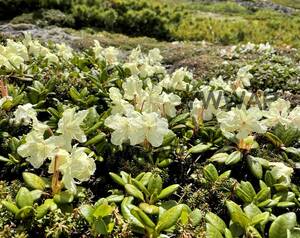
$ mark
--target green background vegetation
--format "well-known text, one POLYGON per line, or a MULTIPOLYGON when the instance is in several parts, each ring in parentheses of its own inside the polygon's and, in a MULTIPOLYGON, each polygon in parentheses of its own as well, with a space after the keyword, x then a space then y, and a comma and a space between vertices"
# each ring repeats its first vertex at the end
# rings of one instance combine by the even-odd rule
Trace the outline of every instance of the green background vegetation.
POLYGON ((147 36, 168 41, 180 40, 207 41, 214 43, 231 44, 250 42, 259 43, 268 41, 276 45, 291 45, 299 48, 300 16, 297 9, 300 5, 300 1, 292 1, 278 0, 272 1, 295 9, 285 13, 269 8, 259 8, 254 6, 245 6, 232 1, 209 2, 203 1, 185 1, 156 0, 152 1, 118 0, 70 0, 64 1, 60 0, 42 0, 38 1, 24 0, 12 1, 0 0, 0 14, 1 20, 10 20, 14 23, 34 23, 42 26, 53 25, 78 29, 89 28, 125 34, 132 36, 147 36))

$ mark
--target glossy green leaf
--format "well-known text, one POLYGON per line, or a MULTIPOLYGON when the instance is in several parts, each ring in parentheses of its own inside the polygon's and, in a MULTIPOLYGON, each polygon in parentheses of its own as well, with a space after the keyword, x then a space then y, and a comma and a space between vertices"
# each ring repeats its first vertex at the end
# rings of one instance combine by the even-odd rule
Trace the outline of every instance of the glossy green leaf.
POLYGON ((42 178, 35 174, 27 172, 23 172, 22 175, 25 182, 27 186, 28 186, 33 189, 44 190, 46 186, 46 184, 44 180, 42 178))

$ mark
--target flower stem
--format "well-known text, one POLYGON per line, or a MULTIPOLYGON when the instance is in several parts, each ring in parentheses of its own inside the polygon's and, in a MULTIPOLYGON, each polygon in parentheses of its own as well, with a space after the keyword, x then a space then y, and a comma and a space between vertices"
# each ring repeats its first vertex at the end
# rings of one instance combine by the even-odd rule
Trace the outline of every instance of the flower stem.
POLYGON ((2 97, 6 97, 9 96, 8 91, 7 85, 6 85, 4 80, 2 79, 0 79, 0 83, 1 95, 2 97))
POLYGON ((59 193, 61 188, 61 184, 59 180, 60 173, 59 172, 58 167, 59 161, 59 157, 57 154, 54 158, 54 172, 52 178, 52 187, 51 185, 53 195, 59 193))

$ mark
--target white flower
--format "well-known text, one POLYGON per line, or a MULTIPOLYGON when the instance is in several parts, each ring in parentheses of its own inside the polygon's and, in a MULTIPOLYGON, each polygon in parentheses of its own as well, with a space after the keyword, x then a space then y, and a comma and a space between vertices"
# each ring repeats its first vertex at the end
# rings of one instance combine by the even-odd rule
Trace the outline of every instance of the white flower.
POLYGON ((27 47, 20 42, 15 42, 12 40, 8 39, 7 41, 6 52, 7 55, 12 54, 22 57, 24 61, 27 61, 29 59, 28 54, 27 47))
POLYGON ((288 117, 288 120, 292 123, 290 124, 299 130, 300 130, 300 106, 298 106, 294 108, 290 113, 288 117))
POLYGON ((184 81, 187 79, 190 80, 192 79, 192 73, 188 72, 186 68, 179 68, 181 69, 177 69, 172 75, 172 77, 167 76, 160 82, 163 87, 169 89, 181 90, 185 91, 187 88, 188 83, 184 81))
POLYGON ((127 117, 118 114, 112 115, 105 120, 105 125, 110 128, 114 130, 111 135, 111 142, 115 145, 120 145, 125 142, 129 141, 131 145, 141 144, 146 140, 153 146, 157 147, 161 145, 163 141, 163 137, 169 132, 167 119, 161 118, 158 114, 154 112, 148 113, 141 113, 135 112, 127 115, 127 117))
POLYGON ((23 105, 19 105, 15 112, 14 113, 15 118, 13 119, 18 123, 23 123, 23 125, 29 125, 33 119, 34 118, 36 118, 37 114, 33 107, 33 105, 29 103, 23 105))
POLYGON ((155 48, 151 50, 148 53, 148 60, 150 65, 155 65, 160 64, 163 58, 160 53, 160 50, 157 48, 155 48))
POLYGON ((231 92, 232 90, 229 84, 223 80, 222 76, 217 77, 219 78, 212 78, 214 79, 210 80, 209 85, 213 87, 215 88, 213 89, 222 89, 226 91, 231 92))
POLYGON ((160 110, 162 115, 166 115, 172 117, 176 116, 176 109, 175 107, 181 104, 181 99, 179 96, 172 93, 168 94, 164 92, 163 92, 160 97, 161 97, 161 103, 160 110))
POLYGON ((114 47, 109 47, 104 49, 103 48, 102 54, 106 60, 109 64, 113 64, 118 63, 119 50, 114 47))
POLYGON ((101 46, 98 40, 94 40, 94 47, 92 49, 94 53, 96 59, 103 60, 104 60, 104 58, 102 54, 103 47, 101 46))
POLYGON ((118 88, 112 87, 109 90, 109 96, 112 101, 113 107, 112 105, 112 110, 111 114, 115 115, 116 114, 125 114, 129 111, 130 111, 134 110, 134 106, 122 98, 123 97, 118 88))
POLYGON ((58 124, 58 128, 56 132, 62 134, 60 137, 65 141, 65 146, 63 147, 67 150, 69 150, 72 148, 71 143, 73 139, 74 139, 82 143, 86 141, 86 137, 83 130, 80 127, 80 126, 84 120, 88 113, 88 110, 86 110, 80 111, 76 113, 75 110, 77 109, 73 108, 69 108, 71 109, 66 109, 63 113, 62 117, 59 121, 58 124))
POLYGON ((159 147, 162 144, 164 136, 169 132, 167 119, 159 117, 158 113, 153 112, 151 113, 143 113, 142 116, 143 126, 143 130, 145 137, 145 138, 151 145, 155 147, 159 147))
POLYGON ((262 115, 261 111, 257 108, 254 108, 254 107, 247 110, 234 108, 231 111, 227 112, 221 112, 217 114, 217 118, 220 125, 221 130, 226 133, 228 132, 233 133, 237 133, 236 136, 239 139, 244 139, 254 132, 257 133, 263 133, 265 132, 267 128, 261 124, 262 123, 258 120, 262 117, 262 115))
POLYGON ((123 88, 125 93, 124 94, 124 98, 129 100, 133 100, 142 92, 143 88, 143 82, 136 76, 132 76, 128 78, 127 78, 125 82, 122 84, 122 88, 123 88))
POLYGON ((45 60, 49 61, 47 62, 49 63, 53 63, 58 64, 59 63, 59 59, 58 58, 55 54, 51 53, 47 53, 45 56, 45 60))
POLYGON ((142 100, 139 100, 139 103, 142 103, 142 105, 136 105, 144 112, 156 112, 160 111, 161 98, 162 88, 160 85, 156 85, 152 84, 151 80, 148 80, 147 83, 147 88, 145 89, 145 93, 143 98, 143 102, 142 100))
POLYGON ((258 52, 260 53, 271 54, 275 52, 274 48, 268 43, 270 42, 268 42, 264 44, 259 44, 258 48, 258 52))
POLYGON ((239 69, 237 73, 237 77, 235 81, 234 82, 235 88, 240 88, 249 87, 251 85, 250 81, 253 77, 253 75, 248 71, 253 67, 249 65, 247 65, 239 69))
POLYGON ((135 62, 133 63, 143 64, 144 62, 144 58, 143 60, 141 49, 139 45, 137 48, 133 49, 128 57, 128 61, 132 63, 135 62))
POLYGON ((271 103, 268 111, 264 111, 264 117, 266 117, 266 119, 262 122, 269 127, 273 127, 280 123, 283 125, 288 126, 286 125, 290 124, 290 119, 289 121, 288 117, 290 106, 290 102, 286 101, 283 99, 279 99, 276 101, 271 103))
POLYGON ((93 158, 92 159, 93 154, 92 153, 88 155, 85 152, 85 148, 80 148, 74 147, 71 152, 71 154, 64 150, 59 150, 56 155, 56 159, 53 159, 49 167, 49 173, 54 173, 54 165, 55 161, 58 169, 62 174, 62 181, 66 189, 73 193, 76 193, 76 184, 82 182, 87 181, 94 173, 96 169, 96 165, 93 158))
POLYGON ((45 140, 44 141, 43 133, 41 133, 41 131, 32 130, 31 132, 26 135, 26 143, 18 147, 17 151, 19 155, 25 158, 27 158, 27 160, 34 168, 38 168, 43 164, 46 159, 52 156, 54 151, 56 147, 49 139, 45 140))
POLYGON ((130 140, 130 144, 133 145, 138 144, 143 142, 143 140, 142 121, 140 121, 140 116, 127 118, 127 117, 116 114, 117 115, 112 115, 108 117, 105 121, 105 125, 110 128, 114 130, 111 135, 111 142, 115 145, 120 145, 129 140, 130 140))
POLYGON ((132 62, 127 62, 129 63, 125 63, 124 62, 123 67, 125 70, 126 68, 130 70, 131 75, 137 75, 141 72, 140 71, 138 67, 138 64, 134 62, 130 63, 132 62))
POLYGON ((191 113, 191 114, 196 121, 197 123, 201 123, 204 121, 208 121, 213 119, 213 116, 217 114, 221 107, 222 107, 226 104, 224 96, 223 91, 219 90, 213 91, 212 92, 208 86, 204 86, 206 87, 202 87, 201 92, 202 92, 204 97, 203 97, 202 101, 200 101, 196 98, 193 103, 193 107, 191 113))
POLYGON ((73 49, 69 46, 68 46, 64 43, 60 44, 56 44, 56 48, 58 49, 57 55, 65 60, 68 60, 72 58, 73 56, 73 49))

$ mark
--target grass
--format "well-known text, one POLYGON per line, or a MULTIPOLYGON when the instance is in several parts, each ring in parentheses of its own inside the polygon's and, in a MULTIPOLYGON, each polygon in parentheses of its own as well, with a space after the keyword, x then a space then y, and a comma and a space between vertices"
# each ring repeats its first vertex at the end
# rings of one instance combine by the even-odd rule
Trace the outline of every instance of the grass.
POLYGON ((291 7, 293 8, 300 9, 300 0, 272 0, 272 2, 285 6, 291 7))

